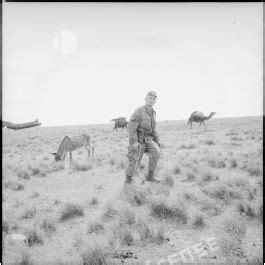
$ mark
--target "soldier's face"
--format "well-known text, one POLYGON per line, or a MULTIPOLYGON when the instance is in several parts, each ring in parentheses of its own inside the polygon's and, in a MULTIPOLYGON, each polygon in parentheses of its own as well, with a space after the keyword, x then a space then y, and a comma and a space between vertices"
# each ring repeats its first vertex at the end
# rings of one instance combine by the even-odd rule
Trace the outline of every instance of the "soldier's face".
POLYGON ((156 97, 151 95, 150 95, 145 98, 146 104, 147 106, 152 107, 153 107, 156 102, 156 97))

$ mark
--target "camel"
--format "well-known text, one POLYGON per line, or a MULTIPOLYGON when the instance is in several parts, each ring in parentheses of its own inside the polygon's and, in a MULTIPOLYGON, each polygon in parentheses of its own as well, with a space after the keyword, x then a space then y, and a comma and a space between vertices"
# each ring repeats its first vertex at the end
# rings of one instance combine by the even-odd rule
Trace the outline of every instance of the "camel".
POLYGON ((192 112, 188 120, 187 126, 190 125, 191 130, 192 128, 192 122, 194 122, 199 123, 200 127, 203 123, 204 127, 205 129, 206 127, 205 122, 203 121, 207 120, 211 119, 210 118, 216 114, 216 112, 212 112, 208 115, 210 116, 206 116, 201 112, 197 111, 193 111, 195 112, 192 112))

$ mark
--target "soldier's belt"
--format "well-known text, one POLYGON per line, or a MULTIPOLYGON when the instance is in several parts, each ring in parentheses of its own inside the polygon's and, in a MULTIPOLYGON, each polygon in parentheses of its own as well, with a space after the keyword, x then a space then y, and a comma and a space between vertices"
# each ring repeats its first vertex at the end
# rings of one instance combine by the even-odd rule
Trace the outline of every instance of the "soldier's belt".
POLYGON ((137 130, 138 141, 141 143, 146 143, 151 142, 149 141, 153 139, 152 138, 151 134, 147 131, 143 129, 141 129, 141 128, 137 130))

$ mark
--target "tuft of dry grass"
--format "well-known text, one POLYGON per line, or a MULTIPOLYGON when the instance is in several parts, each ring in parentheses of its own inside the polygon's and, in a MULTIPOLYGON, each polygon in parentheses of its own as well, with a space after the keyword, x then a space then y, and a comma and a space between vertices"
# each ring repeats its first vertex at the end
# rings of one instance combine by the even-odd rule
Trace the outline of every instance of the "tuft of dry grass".
POLYGON ((183 144, 178 148, 181 149, 192 149, 196 148, 196 145, 191 143, 190 143, 186 145, 184 144, 183 144))
POLYGON ((43 240, 42 236, 39 230, 35 227, 31 228, 26 228, 24 233, 27 238, 27 245, 30 247, 36 244, 42 244, 44 243, 43 240))
POLYGON ((235 158, 231 158, 229 161, 229 166, 232 168, 236 168, 237 166, 237 160, 235 158))
POLYGON ((222 208, 219 206, 215 204, 217 203, 209 202, 208 200, 206 201, 201 201, 201 205, 200 210, 204 212, 208 212, 206 213, 210 215, 210 216, 214 216, 218 215, 222 212, 222 208))
POLYGON ((47 175, 47 173, 43 171, 41 172, 36 176, 42 177, 46 177, 47 175))
POLYGON ((92 221, 88 224, 87 233, 98 233, 103 231, 104 229, 104 225, 101 223, 95 220, 96 221, 92 221))
POLYGON ((246 170, 249 174, 251 176, 262 176, 263 174, 263 170, 261 166, 257 164, 255 165, 251 164, 253 165, 248 165, 246 168, 246 170))
POLYGON ((150 240, 152 243, 161 244, 165 241, 166 241, 165 232, 163 228, 161 227, 158 228, 153 230, 152 233, 152 238, 151 236, 150 240))
POLYGON ((233 146, 241 146, 241 144, 237 142, 230 142, 230 145, 233 146))
POLYGON ((191 157, 190 161, 194 164, 198 164, 199 162, 199 161, 197 157, 191 157))
POLYGON ((46 232, 52 232, 56 231, 56 227, 54 223, 55 222, 50 219, 46 218, 43 220, 42 221, 40 225, 40 228, 46 232))
MULTIPOLYGON (((170 192, 167 186, 161 185, 155 188, 157 189, 153 191, 154 193, 153 197, 154 196, 159 196, 157 195, 164 196, 168 197, 170 194, 170 192)), ((150 195, 149 199, 149 201, 151 197, 150 195)))
POLYGON ((230 183, 233 184, 237 187, 243 188, 247 188, 251 185, 250 184, 249 180, 245 178, 242 176, 238 177, 236 177, 232 179, 231 179, 230 183))
POLYGON ((246 225, 244 221, 241 218, 233 216, 232 217, 226 218, 224 221, 224 229, 225 231, 228 235, 229 236, 235 239, 239 242, 241 243, 241 242, 244 237, 246 233, 246 225))
POLYGON ((7 233, 8 233, 10 229, 9 228, 9 223, 5 217, 3 217, 2 220, 2 232, 7 233))
POLYGON ((208 171, 210 172, 203 172, 203 173, 201 177, 201 183, 209 182, 213 180, 214 178, 214 174, 213 176, 212 172, 208 171))
POLYGON ((143 187, 136 186, 132 185, 131 185, 123 189, 123 196, 125 197, 126 201, 133 205, 138 206, 140 206, 146 203, 147 203, 149 195, 151 194, 151 192, 150 190, 143 187))
POLYGON ((187 222, 187 213, 185 208, 183 204, 176 204, 170 203, 165 199, 161 198, 157 198, 150 201, 151 210, 151 214, 155 217, 162 219, 167 219, 167 218, 176 220, 181 223, 186 224, 187 222))
POLYGON ((140 241, 145 242, 149 242, 157 244, 161 244, 162 243, 166 240, 165 233, 164 229, 162 227, 154 228, 148 225, 147 222, 141 219, 139 219, 136 225, 136 228, 140 236, 140 241))
POLYGON ((25 209, 21 216, 21 218, 27 219, 30 218, 34 217, 36 213, 36 209, 35 206, 32 206, 32 207, 25 209))
POLYGON ((252 265, 264 265, 263 258, 263 253, 260 253, 260 255, 253 257, 247 259, 247 263, 245 264, 252 265))
POLYGON ((234 190, 233 189, 228 187, 223 183, 219 183, 211 186, 209 186, 203 190, 204 193, 210 197, 223 202, 226 204, 228 204, 230 203, 232 199, 241 199, 242 196, 241 195, 238 191, 234 190))
POLYGON ((17 176, 20 178, 28 180, 29 178, 30 180, 30 174, 28 170, 24 169, 20 170, 18 173, 17 171, 17 176))
POLYGON ((230 139, 230 140, 235 141, 242 141, 243 139, 239 137, 235 136, 232 136, 230 139))
POLYGON ((172 176, 168 175, 169 176, 165 176, 162 181, 163 184, 169 187, 173 187, 174 185, 174 180, 172 176))
POLYGON ((17 184, 13 181, 9 181, 11 180, 7 181, 4 181, 3 184, 3 188, 7 188, 14 189, 14 188, 16 185, 17 184))
POLYGON ((205 226, 206 225, 205 220, 203 214, 199 213, 196 213, 192 218, 192 226, 195 228, 201 228, 205 226))
POLYGON ((207 145, 215 145, 215 142, 213 140, 209 139, 206 140, 202 143, 205 143, 207 145))
POLYGON ((114 231, 114 238, 118 239, 121 244, 122 245, 129 246, 133 245, 134 241, 134 239, 133 235, 132 230, 127 227, 121 227, 114 231))
POLYGON ((222 237, 219 243, 221 250, 222 254, 227 258, 228 258, 230 264, 234 263, 235 261, 236 260, 237 260, 237 264, 240 264, 240 259, 244 258, 245 256, 245 254, 241 244, 236 240, 234 238, 228 237, 222 237))
POLYGON ((224 231, 224 232, 221 236, 219 243, 221 250, 222 254, 229 260, 229 263, 238 262, 242 262, 242 259, 247 257, 245 256, 244 250, 242 246, 242 241, 244 238, 246 234, 246 226, 245 222, 238 214, 227 212, 224 218, 222 223, 224 231))
POLYGON ((104 247, 103 247, 98 244, 91 244, 84 250, 83 250, 81 254, 82 260, 83 265, 104 265, 108 264, 107 261, 108 254, 107 253, 104 247))
POLYGON ((89 203, 91 206, 94 206, 98 204, 99 202, 98 203, 98 198, 94 197, 92 197, 89 203))
POLYGON ((117 159, 111 158, 109 160, 110 165, 112 165, 112 166, 116 164, 117 161, 115 160, 117 159))
POLYGON ((118 215, 118 210, 115 208, 114 207, 112 204, 107 204, 105 207, 104 211, 101 218, 103 220, 101 221, 107 222, 111 220, 116 216, 118 215))
POLYGON ((208 160, 209 167, 210 166, 214 168, 222 168, 226 167, 226 165, 224 161, 221 157, 209 157, 208 160))
POLYGON ((36 165, 31 166, 30 164, 29 169, 31 172, 31 174, 32 176, 40 174, 42 172, 42 168, 40 166, 36 165))
POLYGON ((180 169, 182 168, 177 165, 176 164, 173 168, 173 174, 177 175, 181 174, 182 170, 180 169))
POLYGON ((237 210, 241 215, 244 214, 248 216, 249 217, 254 218, 256 217, 262 221, 263 219, 263 203, 259 201, 254 201, 248 202, 244 200, 241 200, 237 205, 237 210))
POLYGON ((24 190, 24 185, 19 183, 14 185, 13 184, 12 190, 15 191, 19 191, 24 190))
POLYGON ((14 231, 19 229, 21 227, 15 222, 17 221, 15 221, 11 219, 11 220, 9 219, 8 221, 6 217, 3 217, 2 222, 2 232, 7 234, 8 233, 12 233, 14 231))
POLYGON ((66 204, 62 212, 61 212, 59 220, 61 221, 78 216, 82 216, 84 215, 83 208, 79 205, 73 203, 70 203, 66 204))
POLYGON ((196 175, 192 172, 188 172, 186 176, 187 176, 186 179, 188 181, 194 181, 196 177, 196 175))
MULTIPOLYGON (((226 132, 225 136, 229 136, 238 135, 238 133, 236 132, 231 131, 227 133, 226 132)), ((245 134, 248 133, 247 131, 245 134)))
POLYGON ((40 196, 41 195, 37 192, 34 192, 31 196, 30 194, 30 198, 36 198, 40 196))
POLYGON ((96 165, 97 167, 101 167, 103 164, 102 160, 100 158, 96 160, 96 165))
POLYGON ((118 169, 122 169, 126 168, 126 163, 128 162, 121 160, 117 163, 117 167, 118 169))
POLYGON ((119 220, 120 226, 129 225, 129 226, 134 224, 136 219, 136 217, 135 213, 132 208, 125 208, 121 210, 119 214, 120 214, 119 220))
POLYGON ((18 257, 16 261, 16 265, 32 265, 33 263, 32 264, 30 255, 27 250, 23 249, 21 252, 20 256, 18 257))
POLYGON ((189 192, 185 192, 183 195, 184 198, 188 200, 195 201, 197 200, 197 198, 194 194, 194 193, 189 192))
POLYGON ((140 218, 137 222, 136 227, 139 232, 140 236, 140 240, 143 241, 144 241, 151 237, 152 235, 152 231, 148 224, 143 220, 141 219, 140 218))
POLYGON ((254 189, 255 190, 249 189, 247 190, 248 194, 248 200, 253 201, 256 197, 257 193, 256 195, 256 190, 254 189))

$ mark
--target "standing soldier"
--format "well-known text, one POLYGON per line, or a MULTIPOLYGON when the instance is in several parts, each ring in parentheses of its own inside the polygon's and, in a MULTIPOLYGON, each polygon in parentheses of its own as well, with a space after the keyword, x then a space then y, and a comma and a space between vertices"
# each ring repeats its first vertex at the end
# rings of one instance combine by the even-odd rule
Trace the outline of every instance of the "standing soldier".
POLYGON ((147 93, 145 100, 146 104, 143 106, 135 110, 130 119, 128 124, 129 140, 128 154, 129 162, 128 166, 126 169, 126 177, 125 184, 131 183, 136 169, 137 163, 139 159, 139 154, 140 150, 145 153, 149 156, 148 172, 146 180, 152 182, 159 183, 160 181, 154 178, 154 174, 157 167, 157 164, 160 157, 160 148, 163 148, 165 146, 159 142, 159 138, 156 131, 156 125, 155 116, 156 112, 152 108, 156 102, 157 95, 155 91, 151 91, 147 93))

